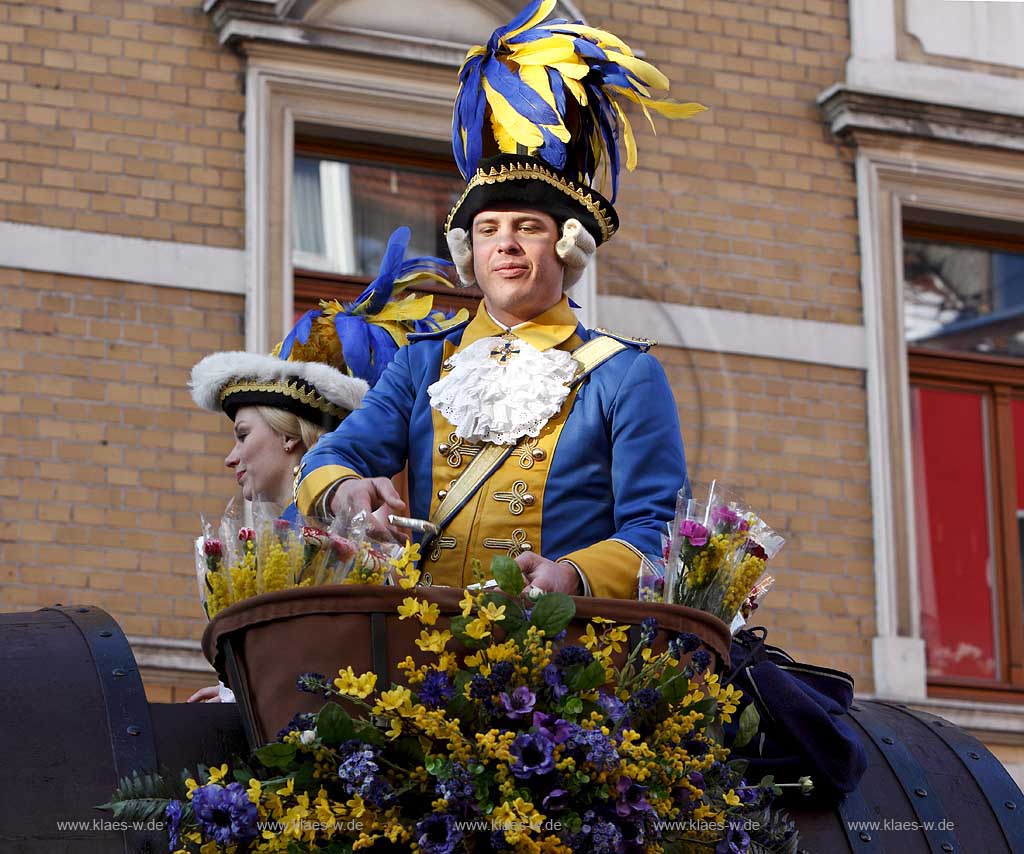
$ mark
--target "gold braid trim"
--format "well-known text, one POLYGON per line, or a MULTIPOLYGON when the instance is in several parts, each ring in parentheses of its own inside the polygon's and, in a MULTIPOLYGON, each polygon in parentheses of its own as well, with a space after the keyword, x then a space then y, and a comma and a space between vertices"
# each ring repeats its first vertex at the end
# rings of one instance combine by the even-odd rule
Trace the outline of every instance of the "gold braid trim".
POLYGON ((482 169, 477 171, 450 212, 446 221, 444 231, 448 233, 455 215, 472 190, 480 186, 525 179, 542 181, 554 187, 590 212, 597 221, 602 233, 602 242, 608 240, 615 231, 614 225, 600 202, 596 201, 590 193, 544 169, 539 164, 523 163, 504 164, 499 168, 492 167, 487 173, 482 169))
POLYGON ((241 392, 264 392, 284 395, 333 416, 343 419, 347 411, 307 388, 303 388, 294 383, 269 383, 250 381, 240 381, 228 385, 221 391, 220 398, 221 404, 230 395, 241 392))

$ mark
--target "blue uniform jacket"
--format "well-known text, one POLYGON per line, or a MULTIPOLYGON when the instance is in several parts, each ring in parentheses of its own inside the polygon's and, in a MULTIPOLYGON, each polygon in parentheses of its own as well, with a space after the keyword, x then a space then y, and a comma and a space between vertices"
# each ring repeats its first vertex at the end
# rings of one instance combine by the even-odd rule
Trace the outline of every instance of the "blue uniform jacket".
MULTIPOLYGON (((521 440, 515 451, 463 507, 424 556, 421 566, 436 584, 463 585, 472 581, 469 566, 474 557, 488 567, 492 555, 504 552, 514 557, 529 548, 552 560, 571 559, 585 576, 594 595, 632 599, 641 554, 660 555, 662 532, 674 513, 676 495, 687 475, 675 402, 663 369, 644 344, 620 338, 629 345, 581 381, 536 439, 521 440)), ((481 337, 499 336, 505 331, 494 323, 482 306, 472 321, 444 332, 415 336, 398 353, 364 401, 334 432, 326 435, 304 456, 297 491, 298 510, 308 516, 319 498, 334 482, 346 477, 394 476, 408 463, 411 516, 428 519, 450 485, 479 448, 456 437, 450 424, 429 405, 428 387, 440 378, 446 358, 481 337)), ((540 349, 552 346, 571 351, 597 334, 580 326, 564 300, 514 332, 540 349)))

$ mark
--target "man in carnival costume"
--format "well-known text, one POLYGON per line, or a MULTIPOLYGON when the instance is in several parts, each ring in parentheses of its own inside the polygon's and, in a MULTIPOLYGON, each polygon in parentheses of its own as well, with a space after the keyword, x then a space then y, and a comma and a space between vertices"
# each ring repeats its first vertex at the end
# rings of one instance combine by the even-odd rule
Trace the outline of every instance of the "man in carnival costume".
POLYGON ((588 330, 578 323, 563 292, 578 280, 596 247, 612 236, 619 223, 611 203, 591 187, 599 166, 610 175, 614 201, 621 139, 630 170, 635 164, 635 144, 623 107, 627 100, 672 117, 690 116, 703 107, 651 99, 651 89, 668 89, 666 78, 611 33, 566 21, 543 22, 556 3, 536 0, 484 45, 471 49, 462 67, 453 123, 454 154, 468 185, 444 224, 448 243, 463 284, 478 284, 485 296, 474 319, 445 331, 412 336, 358 410, 303 458, 296 498, 301 513, 323 515, 382 508, 430 520, 437 528, 424 535, 421 568, 434 584, 461 586, 471 582, 471 561, 503 553, 515 558, 528 582, 539 589, 631 599, 642 554, 660 554, 660 536, 687 473, 676 410, 666 376, 645 342, 588 330), (388 479, 408 463, 411 508, 407 509, 388 479))

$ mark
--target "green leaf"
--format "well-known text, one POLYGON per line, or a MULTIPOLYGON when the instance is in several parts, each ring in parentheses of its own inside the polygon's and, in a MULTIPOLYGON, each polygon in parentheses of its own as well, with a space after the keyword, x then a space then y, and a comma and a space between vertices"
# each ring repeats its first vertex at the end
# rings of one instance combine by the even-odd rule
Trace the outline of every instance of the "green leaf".
POLYGON ((335 703, 328 703, 320 711, 317 716, 316 729, 316 734, 323 743, 329 746, 335 747, 353 738, 354 730, 352 719, 342 707, 335 703))
POLYGON ((567 669, 564 679, 566 686, 573 692, 585 692, 594 690, 605 683, 606 677, 604 666, 600 662, 595 660, 585 666, 575 665, 567 669))
POLYGON ((760 717, 754 704, 750 703, 743 710, 739 719, 737 735, 733 743, 733 747, 742 747, 749 743, 756 734, 759 728, 760 722, 760 717))
POLYGON ((577 697, 570 697, 564 702, 563 709, 564 713, 573 716, 579 716, 583 711, 583 702, 577 697))
POLYGON ((115 820, 134 821, 147 821, 161 817, 169 801, 177 797, 174 786, 155 773, 140 774, 134 770, 132 775, 122 778, 110 801, 96 808, 112 812, 115 820))
POLYGON ((535 603, 531 615, 530 623, 544 632, 547 637, 553 637, 566 628, 575 615, 575 604, 569 596, 563 593, 551 592, 543 594, 535 603))
POLYGON ((689 689, 689 678, 681 671, 674 671, 670 670, 663 673, 659 689, 664 699, 669 703, 677 702, 685 696, 689 689))
POLYGON ((521 570, 514 560, 505 555, 499 555, 492 558, 491 565, 491 573, 501 589, 508 594, 515 596, 521 593, 524 587, 524 579, 521 570))
POLYGON ((295 756, 297 749, 295 745, 282 743, 272 743, 261 748, 254 753, 256 757, 266 768, 276 768, 287 770, 290 766, 295 756))

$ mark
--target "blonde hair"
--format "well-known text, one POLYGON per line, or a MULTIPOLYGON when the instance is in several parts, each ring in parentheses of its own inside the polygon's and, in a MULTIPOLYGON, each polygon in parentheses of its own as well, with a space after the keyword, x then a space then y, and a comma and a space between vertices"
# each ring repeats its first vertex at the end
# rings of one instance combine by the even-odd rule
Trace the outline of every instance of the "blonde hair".
POLYGON ((256 410, 272 430, 288 438, 301 441, 307 450, 313 447, 321 436, 326 432, 325 428, 286 410, 268 406, 255 406, 256 410))

